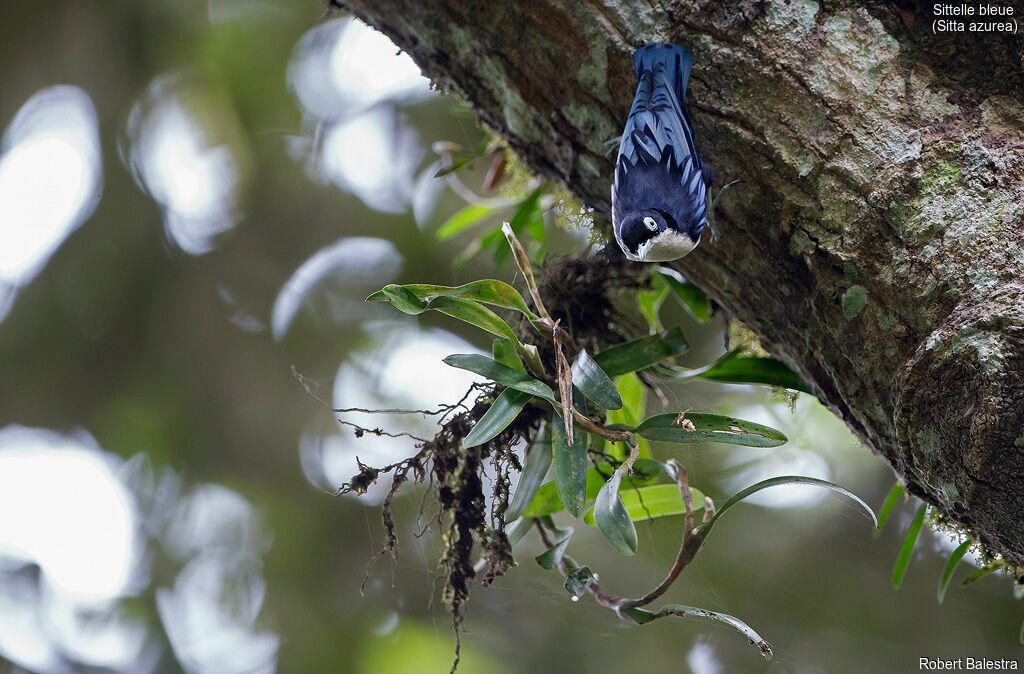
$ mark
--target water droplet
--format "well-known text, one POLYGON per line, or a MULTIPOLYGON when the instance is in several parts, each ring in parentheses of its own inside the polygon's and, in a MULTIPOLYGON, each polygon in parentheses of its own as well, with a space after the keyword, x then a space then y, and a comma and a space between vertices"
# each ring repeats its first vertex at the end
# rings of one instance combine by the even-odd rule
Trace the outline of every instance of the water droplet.
POLYGON ((575 595, 571 596, 571 601, 576 602, 580 601, 579 600, 579 597, 575 595))

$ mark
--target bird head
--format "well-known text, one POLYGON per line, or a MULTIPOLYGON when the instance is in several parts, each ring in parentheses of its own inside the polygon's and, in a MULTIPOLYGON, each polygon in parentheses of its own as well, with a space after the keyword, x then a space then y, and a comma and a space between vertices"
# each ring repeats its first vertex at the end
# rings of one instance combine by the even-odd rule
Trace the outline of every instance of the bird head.
POLYGON ((698 242, 688 234, 679 230, 673 218, 663 211, 652 209, 644 209, 626 214, 617 233, 617 240, 624 253, 631 261, 658 262, 674 260, 683 257, 694 249, 698 242))

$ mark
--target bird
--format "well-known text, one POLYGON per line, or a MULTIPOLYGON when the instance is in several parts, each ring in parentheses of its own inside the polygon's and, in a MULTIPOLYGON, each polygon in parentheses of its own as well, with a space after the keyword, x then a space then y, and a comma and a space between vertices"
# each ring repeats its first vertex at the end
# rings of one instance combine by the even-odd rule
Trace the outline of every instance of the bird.
POLYGON ((635 51, 633 58, 638 86, 620 142, 611 194, 613 228, 616 240, 628 259, 635 261, 662 262, 678 259, 690 253, 697 245, 704 227, 708 224, 709 196, 713 177, 710 168, 699 158, 695 144, 692 123, 685 101, 688 81, 694 62, 693 53, 676 44, 650 43, 635 51))

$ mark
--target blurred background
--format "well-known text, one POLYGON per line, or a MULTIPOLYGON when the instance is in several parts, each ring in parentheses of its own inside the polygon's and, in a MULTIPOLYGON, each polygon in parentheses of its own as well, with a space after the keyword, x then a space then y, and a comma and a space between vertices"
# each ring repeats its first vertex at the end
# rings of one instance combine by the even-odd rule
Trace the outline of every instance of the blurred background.
MULTIPOLYGON (((480 148, 488 138, 461 103, 433 91, 411 60, 373 30, 342 16, 327 16, 318 0, 205 0, 86 3, 6 3, 0 19, 0 639, 0 672, 447 672, 454 645, 448 617, 433 591, 440 543, 432 532, 417 538, 423 488, 407 488, 395 504, 402 547, 397 568, 386 558, 364 573, 382 543, 379 485, 362 499, 331 495, 361 461, 379 466, 412 453, 409 438, 353 437, 328 407, 433 407, 458 400, 474 379, 439 362, 447 353, 488 351, 489 338, 433 316, 410 317, 362 298, 389 282, 460 283, 487 277, 514 278, 480 241, 534 185, 520 174, 489 195, 480 186, 491 161, 479 158, 455 178, 434 178, 447 151, 480 148), (481 196, 487 219, 439 241, 440 226, 481 196)), ((924 533, 904 586, 894 592, 890 573, 916 504, 903 503, 877 540, 865 516, 838 496, 804 487, 767 491, 733 511, 666 599, 732 613, 752 625, 777 648, 772 664, 727 628, 684 620, 631 628, 588 599, 571 603, 559 577, 533 563, 542 546, 530 535, 515 549, 519 567, 470 599, 460 671, 852 672, 917 670, 918 657, 1016 657, 1022 610, 998 574, 935 603, 935 585, 952 544, 942 535, 924 533)), ((781 428, 792 441, 779 451, 699 445, 685 451, 655 444, 656 458, 675 456, 690 468, 691 482, 718 500, 766 476, 802 473, 839 482, 877 507, 893 483, 891 472, 810 396, 801 395, 793 409, 764 389, 704 382, 671 393, 668 408, 734 414, 781 428)), ((571 553, 597 570, 606 588, 624 595, 649 589, 672 564, 681 522, 673 517, 639 525, 640 554, 621 557, 593 530, 579 522, 571 553)), ((589 213, 560 200, 552 187, 541 227, 549 255, 587 253, 589 213)), ((682 364, 699 367, 725 351, 721 321, 701 326, 666 304, 665 324, 680 325, 693 345, 682 364)), ((344 415, 364 425, 429 436, 431 419, 344 415)))

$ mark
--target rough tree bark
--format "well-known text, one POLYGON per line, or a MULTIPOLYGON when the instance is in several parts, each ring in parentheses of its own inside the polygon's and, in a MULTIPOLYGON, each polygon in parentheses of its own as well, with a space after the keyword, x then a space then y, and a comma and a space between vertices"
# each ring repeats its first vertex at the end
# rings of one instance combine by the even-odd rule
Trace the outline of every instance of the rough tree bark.
POLYGON ((390 36, 431 76, 461 96, 539 172, 562 181, 587 203, 607 215, 613 163, 605 143, 621 131, 634 89, 631 52, 650 40, 682 42, 697 54, 688 98, 702 155, 720 180, 743 179, 718 210, 725 235, 682 260, 679 267, 760 336, 765 346, 801 374, 824 403, 840 416, 866 445, 885 458, 911 490, 961 522, 1013 564, 1024 565, 1024 285, 1022 158, 1024 154, 1024 82, 1021 39, 1005 34, 932 35, 931 3, 825 2, 782 0, 733 2, 661 0, 342 0, 359 16, 390 36))

